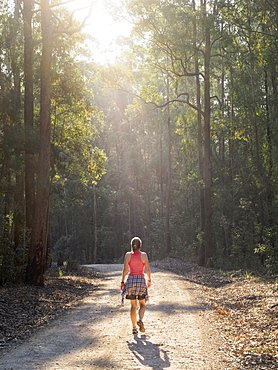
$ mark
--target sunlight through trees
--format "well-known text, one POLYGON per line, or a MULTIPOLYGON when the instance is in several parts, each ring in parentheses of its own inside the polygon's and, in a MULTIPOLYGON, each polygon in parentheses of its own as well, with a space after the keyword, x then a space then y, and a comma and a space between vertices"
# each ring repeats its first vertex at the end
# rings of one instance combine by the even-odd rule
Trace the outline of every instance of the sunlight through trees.
POLYGON ((1 25, 1 120, 0 135, 1 193, 0 276, 2 285, 15 281, 28 281, 33 284, 43 284, 43 274, 49 264, 58 260, 82 263, 119 261, 127 249, 130 238, 136 234, 144 240, 144 248, 153 260, 169 255, 196 262, 203 266, 223 268, 248 268, 277 271, 277 134, 278 105, 277 82, 277 5, 274 0, 252 2, 190 0, 174 1, 126 0, 119 2, 90 2, 90 6, 68 2, 43 0, 39 3, 29 0, 22 1, 2 0, 0 13, 1 25), (99 10, 99 20, 91 25, 99 10))

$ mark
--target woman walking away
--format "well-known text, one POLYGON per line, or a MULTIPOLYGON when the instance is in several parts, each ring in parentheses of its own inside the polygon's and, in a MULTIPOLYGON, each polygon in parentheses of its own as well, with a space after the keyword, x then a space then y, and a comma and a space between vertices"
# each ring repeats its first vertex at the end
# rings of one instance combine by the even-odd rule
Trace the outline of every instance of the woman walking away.
POLYGON ((136 322, 141 332, 145 332, 143 321, 144 314, 146 309, 146 303, 148 296, 148 292, 147 288, 151 286, 151 281, 150 268, 147 254, 145 252, 141 252, 142 240, 138 237, 134 237, 131 241, 131 252, 127 252, 125 256, 121 285, 122 294, 125 295, 126 299, 129 299, 131 304, 130 315, 133 328, 131 333, 136 334, 138 333, 136 322), (137 322, 137 307, 139 301, 139 318, 137 322), (144 273, 145 269, 148 279, 146 284, 144 273), (129 273, 125 284, 125 280, 128 270, 129 273))

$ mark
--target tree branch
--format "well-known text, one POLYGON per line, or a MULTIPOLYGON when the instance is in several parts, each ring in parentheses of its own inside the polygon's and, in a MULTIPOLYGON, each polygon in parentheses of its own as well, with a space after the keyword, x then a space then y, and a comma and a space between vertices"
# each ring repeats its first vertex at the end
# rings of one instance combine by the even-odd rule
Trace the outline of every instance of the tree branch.
MULTIPOLYGON (((69 27, 67 28, 57 28, 54 33, 54 37, 56 37, 62 34, 72 35, 75 33, 80 32, 85 25, 85 24, 87 20, 91 15, 93 7, 94 6, 96 2, 92 1, 90 5, 91 6, 86 6, 75 10, 71 12, 70 22, 69 23, 69 27), (81 22, 79 26, 72 28, 73 22, 74 13, 80 10, 83 10, 88 8, 89 10, 88 14, 84 17, 83 21, 81 22)), ((58 17, 52 12, 52 16, 54 16, 57 20, 59 24, 63 24, 62 23, 58 17)), ((58 5, 61 6, 59 5, 64 5, 69 3, 71 2, 70 0, 58 5)))
MULTIPOLYGON (((132 92, 121 88, 117 88, 116 90, 128 93, 128 94, 137 98, 144 102, 147 105, 152 105, 154 106, 153 109, 163 108, 173 103, 182 103, 187 105, 193 109, 197 111, 199 111, 198 107, 192 103, 189 102, 189 97, 190 97, 189 93, 179 93, 177 97, 166 102, 162 104, 157 104, 153 102, 149 102, 147 101, 138 94, 132 92), (178 99, 183 96, 185 96, 188 98, 185 100, 178 99)), ((201 109, 200 113, 204 116, 204 113, 201 109)))

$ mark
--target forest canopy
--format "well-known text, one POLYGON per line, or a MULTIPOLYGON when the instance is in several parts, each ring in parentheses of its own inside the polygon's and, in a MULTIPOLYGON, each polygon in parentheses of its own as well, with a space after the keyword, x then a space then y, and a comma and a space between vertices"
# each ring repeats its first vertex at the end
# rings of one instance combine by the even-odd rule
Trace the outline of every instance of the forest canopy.
MULTIPOLYGON (((1 115, 0 126, 1 219, 0 224, 0 284, 25 281, 32 284, 43 284, 43 275, 50 262, 107 263, 121 261, 134 234, 140 236, 151 259, 159 259, 170 255, 211 267, 234 269, 252 269, 273 273, 278 271, 277 199, 278 93, 277 85, 278 47, 278 8, 275 0, 214 1, 198 0, 128 0, 111 4, 110 11, 116 19, 127 19, 133 25, 131 34, 118 40, 123 52, 111 63, 102 64, 94 61, 94 39, 83 31, 84 22, 76 19, 73 11, 61 5, 63 1, 0 0, 1 43, 0 102, 1 115)), ((87 12, 93 12, 94 1, 87 12)))

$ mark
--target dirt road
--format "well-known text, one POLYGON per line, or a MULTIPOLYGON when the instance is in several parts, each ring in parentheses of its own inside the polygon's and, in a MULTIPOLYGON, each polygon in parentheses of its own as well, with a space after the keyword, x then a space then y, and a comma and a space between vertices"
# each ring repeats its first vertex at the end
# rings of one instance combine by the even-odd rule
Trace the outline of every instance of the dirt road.
POLYGON ((104 278, 98 290, 93 293, 65 314, 52 322, 48 326, 41 328, 28 340, 0 358, 0 370, 26 370, 121 369, 152 369, 156 370, 165 369, 184 369, 193 370, 228 369, 219 350, 218 335, 209 326, 205 319, 204 307, 196 303, 195 298, 198 294, 194 285, 181 276, 168 272, 152 268, 152 286, 149 291, 150 298, 144 321, 147 332, 135 336, 131 335, 131 325, 129 315, 129 304, 128 300, 122 307, 119 291, 122 265, 90 265, 104 273, 104 278))

